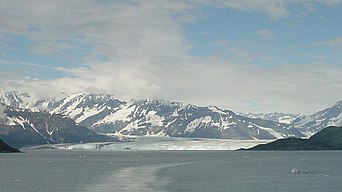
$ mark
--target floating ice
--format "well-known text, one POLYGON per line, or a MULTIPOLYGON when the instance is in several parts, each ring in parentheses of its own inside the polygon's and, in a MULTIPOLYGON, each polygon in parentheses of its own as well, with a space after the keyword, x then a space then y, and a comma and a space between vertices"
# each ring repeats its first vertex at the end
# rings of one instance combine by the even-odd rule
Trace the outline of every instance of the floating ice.
POLYGON ((295 168, 294 167, 291 171, 291 173, 295 174, 299 174, 301 172, 295 168))

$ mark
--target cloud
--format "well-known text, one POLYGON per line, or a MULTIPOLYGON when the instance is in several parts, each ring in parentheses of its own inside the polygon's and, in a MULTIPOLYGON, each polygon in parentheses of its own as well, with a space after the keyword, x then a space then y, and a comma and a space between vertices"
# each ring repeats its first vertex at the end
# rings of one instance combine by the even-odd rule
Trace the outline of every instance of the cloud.
POLYGON ((327 5, 337 5, 342 3, 342 0, 316 0, 316 2, 325 3, 327 5))
MULTIPOLYGON (((338 38, 329 39, 329 40, 320 41, 304 46, 304 48, 305 48, 324 49, 324 50, 329 52, 332 55, 328 58, 338 57, 341 58, 342 46, 342 37, 338 37, 338 38)), ((314 57, 318 57, 320 55, 318 55, 315 53, 312 53, 317 55, 313 55, 314 57)), ((337 60, 336 64, 341 63, 339 62, 341 61, 337 60)))
POLYGON ((257 30, 255 33, 260 36, 263 36, 268 37, 272 36, 273 33, 269 30, 265 29, 259 29, 261 30, 257 30))
MULTIPOLYGON (((185 35, 184 28, 185 24, 199 18, 201 6, 208 6, 220 9, 233 9, 245 12, 256 12, 267 16, 272 20, 293 16, 293 11, 289 9, 290 5, 306 6, 300 1, 266 0, 239 0, 161 1, 157 0, 145 1, 126 1, 122 0, 114 1, 59 0, 51 1, 39 0, 28 3, 13 1, 0 1, 0 34, 4 34, 11 36, 21 35, 33 42, 30 48, 33 54, 50 55, 55 55, 63 52, 65 57, 83 51, 82 47, 87 47, 86 54, 80 63, 75 64, 71 62, 69 67, 64 66, 47 67, 46 70, 58 71, 67 74, 63 77, 49 80, 43 80, 24 79, 20 72, 11 74, 0 70, 1 88, 9 90, 15 88, 28 92, 33 91, 42 96, 58 96, 62 92, 97 92, 114 94, 119 98, 129 99, 134 98, 157 97, 165 99, 176 100, 202 105, 218 105, 222 107, 243 111, 251 110, 258 111, 267 111, 271 109, 282 111, 298 112, 299 107, 307 111, 319 109, 316 99, 320 98, 326 102, 332 99, 338 99, 338 93, 342 92, 340 83, 342 79, 336 72, 342 72, 340 67, 321 65, 287 65, 271 68, 259 68, 252 64, 252 59, 258 56, 240 48, 227 48, 228 55, 221 56, 195 57, 188 53, 191 47, 185 35), (98 55, 106 56, 105 61, 99 60, 98 55), (258 105, 249 106, 250 102, 258 105)), ((254 33, 261 36, 271 36, 273 32, 267 29, 260 29, 254 33)), ((314 1, 314 2, 335 5, 341 1, 314 1)), ((41 67, 34 64, 22 62, 22 66, 28 67, 33 66, 37 68, 41 67)), ((230 42, 223 40, 216 43, 221 46, 227 46, 230 42)), ((0 35, 0 41, 2 45, 7 42, 2 40, 0 35)), ((325 42, 330 45, 334 42, 325 42)))
POLYGON ((269 110, 298 113, 310 113, 328 106, 341 99, 338 93, 342 92, 342 68, 338 66, 331 66, 322 64, 310 65, 286 65, 261 68, 235 58, 209 57, 211 58, 190 58, 181 61, 177 66, 163 62, 164 65, 155 65, 148 63, 134 63, 134 61, 115 66, 108 63, 97 64, 92 68, 82 68, 75 70, 62 69, 71 73, 75 76, 48 81, 39 81, 25 80, 25 82, 9 82, 9 87, 17 87, 25 91, 35 91, 37 95, 59 95, 61 90, 68 93, 77 92, 92 92, 113 94, 118 98, 128 100, 132 98, 138 98, 155 97, 168 100, 176 100, 203 106, 208 105, 216 105, 228 109, 239 111, 270 112, 269 110))
POLYGON ((27 62, 14 61, 8 60, 0 60, 0 65, 9 65, 14 64, 18 65, 23 66, 34 68, 50 68, 44 65, 41 65, 33 63, 27 62))
POLYGON ((336 38, 324 41, 317 42, 313 44, 310 45, 310 47, 319 47, 323 46, 334 47, 341 47, 342 45, 342 37, 338 37, 340 38, 336 38))
POLYGON ((37 2, 30 4, 23 4, 17 1, 3 2, 0 5, 0 17, 3 18, 0 22, 1 27, 0 32, 6 34, 19 35, 23 35, 34 42, 31 50, 35 53, 46 54, 53 54, 57 52, 78 49, 77 44, 93 48, 92 49, 85 61, 93 62, 96 55, 105 55, 112 59, 132 57, 142 57, 146 58, 159 56, 165 54, 179 56, 185 55, 189 48, 182 30, 182 22, 188 19, 188 14, 183 11, 189 9, 189 4, 175 1, 160 2, 162 1, 105 1, 101 2, 97 1, 61 1, 37 2), (29 30, 34 26, 41 30, 29 30))
POLYGON ((283 0, 226 0, 205 0, 197 1, 196 0, 192 1, 196 4, 196 3, 200 2, 204 5, 208 6, 208 5, 220 8, 229 8, 244 11, 257 12, 265 15, 272 19, 276 19, 290 17, 296 15, 302 16, 313 12, 316 8, 317 4, 322 4, 328 6, 335 6, 341 4, 342 0, 283 0), (295 6, 298 10, 292 10, 288 7, 295 6), (300 11, 298 12, 295 11, 300 11))
POLYGON ((242 0, 238 1, 232 0, 216 0, 218 1, 214 1, 218 6, 222 6, 239 10, 246 11, 254 11, 265 14, 266 15, 273 19, 276 19, 282 17, 287 17, 291 14, 290 13, 286 6, 286 1, 282 0, 271 0, 273 1, 267 0, 242 0))
MULTIPOLYGON (((303 1, 265 0, 207 0, 195 1, 191 0, 185 1, 105 1, 80 0, 68 1, 67 0, 49 1, 36 0, 29 4, 24 4, 20 1, 13 0, 0 2, 0 34, 22 35, 34 42, 31 48, 32 53, 47 54, 55 54, 61 51, 71 54, 80 49, 79 45, 90 47, 85 63, 91 63, 95 60, 97 55, 104 55, 112 59, 131 57, 155 57, 166 55, 185 56, 191 47, 187 41, 183 29, 184 22, 188 22, 197 18, 199 6, 210 6, 220 8, 227 8, 245 11, 252 11, 264 14, 273 19, 292 16, 288 5, 306 6, 303 1)), ((335 6, 339 1, 312 1, 335 6)))

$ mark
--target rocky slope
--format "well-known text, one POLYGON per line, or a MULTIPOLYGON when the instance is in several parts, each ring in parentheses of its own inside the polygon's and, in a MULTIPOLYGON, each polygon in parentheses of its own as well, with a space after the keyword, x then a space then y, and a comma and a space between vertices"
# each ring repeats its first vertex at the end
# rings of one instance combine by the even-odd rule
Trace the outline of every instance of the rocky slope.
POLYGON ((110 141, 117 141, 114 138, 107 136, 100 135, 83 126, 78 125, 70 118, 66 116, 44 112, 31 111, 26 109, 19 109, 10 107, 6 107, 6 109, 2 112, 3 116, 0 120, 0 138, 10 145, 16 147, 20 147, 30 145, 35 145, 57 143, 78 143, 87 142, 110 141), (4 113, 6 116, 4 119, 4 113))

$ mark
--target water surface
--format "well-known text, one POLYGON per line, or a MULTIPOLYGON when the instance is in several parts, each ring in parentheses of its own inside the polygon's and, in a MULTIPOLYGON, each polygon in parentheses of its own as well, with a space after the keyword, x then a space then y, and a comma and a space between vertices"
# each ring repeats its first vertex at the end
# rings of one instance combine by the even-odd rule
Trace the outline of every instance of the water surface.
POLYGON ((107 192, 112 191, 146 191, 171 192, 182 191, 186 192, 223 191, 324 191, 339 192, 342 188, 342 170, 341 165, 342 151, 308 151, 278 152, 272 151, 268 152, 234 151, 88 151, 66 150, 30 150, 22 154, 0 154, 0 192, 58 192, 62 191, 66 192, 97 191, 107 192), (301 172, 297 174, 290 173, 294 167, 301 172))

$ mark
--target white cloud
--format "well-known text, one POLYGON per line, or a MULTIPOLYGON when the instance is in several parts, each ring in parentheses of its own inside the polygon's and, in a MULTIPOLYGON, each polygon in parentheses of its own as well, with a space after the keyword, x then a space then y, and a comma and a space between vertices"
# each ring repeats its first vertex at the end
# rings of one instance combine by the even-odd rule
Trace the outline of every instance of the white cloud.
POLYGON ((221 8, 230 8, 243 11, 251 11, 260 13, 265 15, 272 19, 277 19, 285 17, 289 17, 295 15, 305 15, 309 13, 314 11, 317 3, 322 4, 329 6, 335 6, 341 4, 342 0, 200 0, 202 1, 193 0, 194 3, 198 3, 200 2, 205 5, 215 6, 221 8), (300 12, 298 13, 294 12, 297 10, 290 10, 288 6, 295 5, 300 12))
POLYGON ((95 47, 93 54, 104 53, 114 58, 122 56, 136 56, 153 57, 156 53, 183 54, 187 51, 187 46, 183 34, 180 21, 184 21, 177 14, 188 8, 186 3, 151 1, 136 2, 118 1, 113 2, 83 1, 53 1, 45 2, 35 1, 38 3, 26 4, 20 2, 12 1, 6 3, 2 1, 1 12, 1 18, 7 18, 1 20, 1 32, 11 34, 21 34, 36 42, 33 51, 41 53, 52 53, 59 49, 65 49, 65 43, 61 44, 60 41, 66 42, 72 40, 95 47), (28 29, 34 25, 40 30, 32 31, 28 29))
POLYGON ((324 3, 327 5, 337 5, 342 3, 342 0, 316 0, 317 2, 324 3))
POLYGON ((266 14, 268 16, 273 19, 276 19, 282 17, 287 17, 291 14, 290 13, 286 6, 286 1, 282 0, 241 0, 237 1, 233 0, 224 0, 220 1, 216 1, 218 5, 225 6, 227 7, 245 11, 255 11, 266 14))
POLYGON ((309 45, 309 47, 319 47, 323 46, 336 47, 342 46, 342 37, 338 37, 340 38, 336 38, 324 41, 317 42, 313 44, 309 45))
POLYGON ((257 30, 256 33, 257 35, 262 36, 268 37, 272 36, 273 33, 269 30, 265 29, 259 29, 261 30, 257 30))
POLYGON ((175 66, 167 63, 163 65, 156 65, 140 63, 139 65, 133 62, 115 66, 108 63, 97 64, 93 69, 82 68, 77 70, 69 70, 75 77, 58 79, 48 82, 27 80, 19 82, 9 82, 9 87, 19 87, 25 91, 34 90, 40 95, 57 94, 61 91, 69 92, 97 92, 113 94, 119 98, 124 99, 154 97, 170 100, 176 100, 201 105, 217 105, 224 108, 240 111, 269 112, 269 110, 299 113, 310 113, 328 106, 341 99, 338 93, 342 93, 342 68, 337 66, 317 65, 289 65, 267 68, 258 68, 250 64, 241 63, 237 60, 217 57, 202 59, 190 58, 175 66))
POLYGON ((50 68, 44 65, 40 65, 32 63, 26 62, 22 62, 7 60, 0 60, 0 65, 9 65, 13 63, 19 65, 27 67, 36 68, 50 68))
MULTIPOLYGON (((125 99, 135 98, 156 97, 204 105, 218 105, 222 107, 243 111, 251 110, 262 111, 274 110, 296 112, 300 109, 311 111, 321 108, 315 100, 320 99, 324 103, 338 98, 342 90, 340 83, 342 71, 341 67, 321 65, 306 65, 300 66, 288 65, 272 68, 266 68, 260 69, 250 63, 254 55, 241 49, 229 49, 230 55, 226 57, 213 56, 205 57, 193 57, 188 54, 190 47, 184 33, 184 24, 196 18, 199 6, 207 6, 257 12, 265 15, 272 19, 278 19, 284 17, 289 17, 293 14, 288 8, 289 4, 303 5, 300 1, 268 0, 246 0, 158 1, 93 1, 77 0, 71 1, 65 0, 51 1, 39 0, 28 3, 20 1, 0 1, 0 33, 16 35, 23 35, 34 42, 31 48, 33 52, 43 54, 55 54, 62 50, 69 52, 78 51, 81 45, 89 46, 91 50, 83 65, 74 66, 71 62, 69 68, 57 66, 52 69, 68 74, 67 77, 46 81, 27 79, 17 77, 13 78, 5 72, 0 72, 3 90, 16 88, 26 91, 34 91, 44 96, 57 95, 62 91, 67 92, 76 92, 83 91, 109 93, 125 99), (96 55, 103 55, 109 58, 105 63, 96 59, 96 55), (248 106, 252 102, 256 106, 248 106)), ((262 36, 272 36, 272 31, 265 29, 261 29, 255 33, 262 36)), ((229 45, 228 41, 219 41, 218 45, 229 45)), ((336 5, 339 1, 328 1, 328 5, 336 5)))

